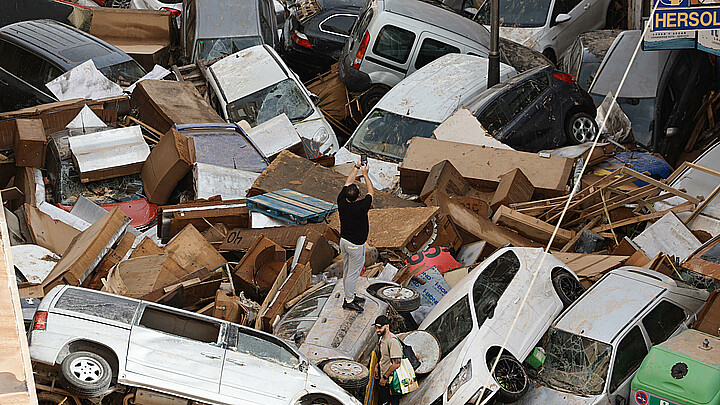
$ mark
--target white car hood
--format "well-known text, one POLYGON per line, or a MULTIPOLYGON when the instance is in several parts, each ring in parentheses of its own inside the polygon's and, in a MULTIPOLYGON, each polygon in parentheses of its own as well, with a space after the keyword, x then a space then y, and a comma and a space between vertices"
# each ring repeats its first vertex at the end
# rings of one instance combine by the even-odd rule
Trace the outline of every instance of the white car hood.
MULTIPOLYGON (((375 159, 368 157, 368 164, 369 168, 368 173, 375 189, 386 191, 392 190, 399 183, 399 175, 398 164, 375 159)), ((335 165, 339 165, 349 163, 357 163, 360 159, 360 155, 351 152, 342 146, 335 155, 335 165)))
POLYGON ((553 389, 535 382, 522 399, 514 404, 521 405, 541 405, 552 404, 575 405, 589 405, 600 404, 607 405, 611 404, 607 400, 601 401, 601 396, 584 397, 553 389))
POLYGON ((525 28, 517 27, 500 27, 500 36, 504 38, 508 39, 535 50, 542 53, 542 49, 538 49, 538 40, 544 27, 529 27, 525 28))

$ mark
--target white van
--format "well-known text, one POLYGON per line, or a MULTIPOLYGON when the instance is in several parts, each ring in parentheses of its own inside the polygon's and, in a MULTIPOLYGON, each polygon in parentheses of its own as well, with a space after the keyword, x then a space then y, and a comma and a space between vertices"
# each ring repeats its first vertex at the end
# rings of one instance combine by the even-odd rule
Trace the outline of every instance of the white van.
MULTIPOLYGON (((403 160, 407 147, 407 142, 414 137, 432 137, 436 127, 469 101, 487 89, 487 73, 488 59, 471 55, 455 54, 448 54, 430 63, 406 78, 387 92, 365 117, 343 148, 339 150, 335 157, 336 164, 358 161, 360 154, 368 154, 371 179, 378 189, 390 188, 396 178, 397 170, 396 164, 403 160)), ((504 81, 516 75, 516 69, 501 63, 500 80, 504 81)))
POLYGON ((403 78, 443 55, 454 53, 477 55, 487 58, 489 53, 490 35, 486 28, 466 18, 443 6, 415 0, 369 0, 355 24, 341 54, 339 70, 341 79, 349 90, 356 93, 365 93, 360 97, 361 109, 366 112, 393 86, 400 82, 403 78))
POLYGON ((252 128, 284 113, 292 123, 299 136, 305 139, 317 142, 319 146, 319 154, 330 155, 336 152, 339 146, 335 133, 319 109, 314 103, 312 94, 307 90, 295 73, 291 71, 274 50, 265 44, 248 48, 222 59, 208 67, 208 81, 211 92, 211 104, 226 120, 236 123, 245 120, 252 128))

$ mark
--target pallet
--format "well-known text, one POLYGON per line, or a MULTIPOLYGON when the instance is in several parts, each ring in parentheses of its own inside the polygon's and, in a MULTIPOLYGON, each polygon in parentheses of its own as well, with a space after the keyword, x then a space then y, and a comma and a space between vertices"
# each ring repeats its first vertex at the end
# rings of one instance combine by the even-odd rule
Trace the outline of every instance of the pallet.
POLYGON ((246 205, 249 210, 259 212, 274 218, 294 224, 305 224, 310 221, 313 222, 320 222, 337 209, 336 205, 327 202, 289 189, 283 189, 277 191, 247 198, 246 205))

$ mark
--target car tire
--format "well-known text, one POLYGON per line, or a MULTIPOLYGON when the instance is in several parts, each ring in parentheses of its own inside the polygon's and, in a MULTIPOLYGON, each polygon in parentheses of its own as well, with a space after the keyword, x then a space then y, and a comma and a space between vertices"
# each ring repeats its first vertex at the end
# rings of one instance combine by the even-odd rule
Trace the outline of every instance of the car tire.
POLYGON ((570 116, 571 117, 566 121, 565 132, 568 140, 571 144, 576 145, 594 141, 598 134, 598 126, 594 118, 586 112, 578 112, 570 116))
POLYGON ((70 354, 62 361, 60 369, 60 375, 65 383, 64 386, 67 391, 80 397, 89 398, 98 397, 107 391, 110 385, 112 377, 112 370, 107 360, 95 353, 84 351, 79 351, 70 354))
MULTIPOLYGON (((510 354, 502 354, 492 376, 499 387, 495 397, 496 400, 502 403, 512 403, 517 401, 524 396, 530 386, 530 381, 522 364, 510 354)), ((488 366, 492 366, 494 360, 488 366)))
POLYGON ((569 273, 565 271, 561 271, 552 276, 552 283, 556 293, 562 302, 564 308, 566 308, 581 296, 585 290, 584 286, 574 277, 569 273))
POLYGON ((384 87, 376 86, 371 88, 359 97, 360 108, 363 116, 367 115, 377 102, 386 94, 388 90, 384 87))
POLYGON ((378 290, 377 297, 391 305, 397 312, 411 312, 417 310, 420 306, 420 294, 416 291, 409 288, 397 286, 386 286, 378 290))
POLYGON ((341 387, 349 391, 359 389, 367 386, 370 376, 368 368, 362 364, 354 361, 341 359, 342 360, 333 360, 327 363, 323 367, 323 371, 335 382, 341 387))
POLYGON ((128 9, 131 8, 131 0, 106 0, 105 3, 105 7, 116 8, 128 9))

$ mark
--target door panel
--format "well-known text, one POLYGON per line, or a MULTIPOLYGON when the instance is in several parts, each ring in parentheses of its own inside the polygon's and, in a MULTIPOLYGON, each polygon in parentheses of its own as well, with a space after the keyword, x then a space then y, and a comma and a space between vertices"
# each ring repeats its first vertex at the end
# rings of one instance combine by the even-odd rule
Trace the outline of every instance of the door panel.
POLYGON ((138 324, 132 327, 126 365, 126 371, 167 382, 169 387, 176 385, 190 387, 194 390, 200 390, 217 395, 225 352, 219 343, 222 324, 160 310, 147 306, 138 324))
POLYGON ((279 341, 273 341, 269 337, 253 334, 232 326, 228 338, 229 346, 226 352, 220 388, 220 393, 227 398, 241 399, 245 402, 261 404, 286 404, 305 387, 307 377, 305 372, 299 370, 301 362, 295 353, 289 350, 279 341))

